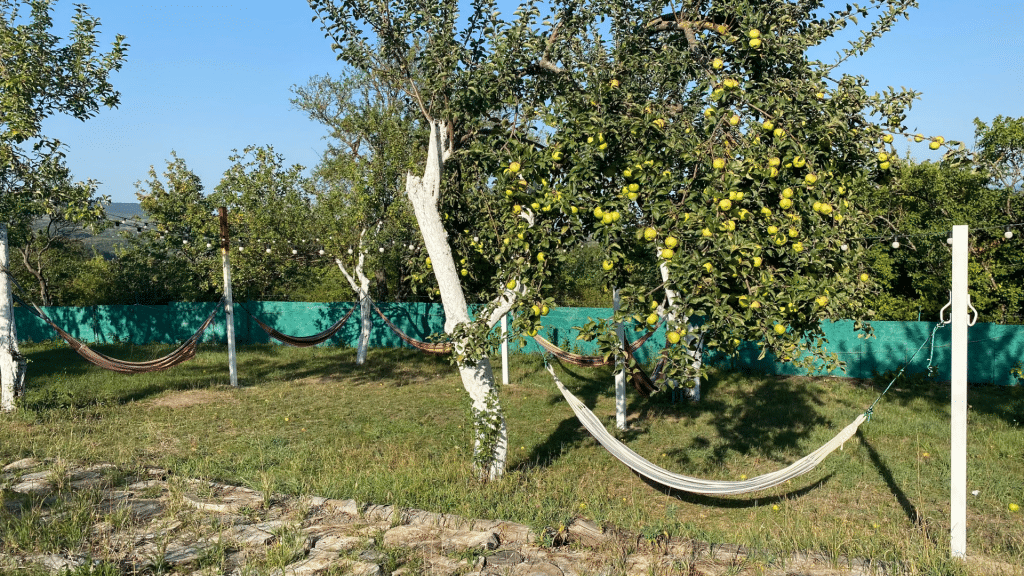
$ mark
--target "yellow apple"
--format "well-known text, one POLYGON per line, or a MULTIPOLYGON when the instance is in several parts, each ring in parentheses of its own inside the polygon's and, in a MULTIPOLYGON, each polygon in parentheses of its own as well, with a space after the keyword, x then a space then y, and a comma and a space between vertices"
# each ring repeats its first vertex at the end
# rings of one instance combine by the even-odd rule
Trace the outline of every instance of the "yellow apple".
POLYGON ((702 236, 705 237, 710 237, 713 235, 710 229, 706 227, 702 229, 702 236))
POLYGON ((748 43, 751 48, 755 48, 755 49, 760 47, 762 42, 759 38, 752 38, 748 43))
POLYGON ((760 38, 761 36, 760 31, 756 29, 752 29, 748 32, 748 36, 753 39, 760 38))
POLYGON ((773 225, 772 225, 767 228, 767 232, 771 235, 775 235, 778 231, 777 227, 773 225))
POLYGON ((712 63, 712 67, 715 69, 720 69, 724 66, 724 62, 720 59, 719 58, 715 58, 712 63))
POLYGON ((780 207, 783 209, 788 209, 792 207, 793 203, 789 198, 783 198, 780 202, 780 207))
POLYGON ((877 156, 877 158, 879 162, 883 162, 887 161, 889 157, 887 156, 889 155, 884 152, 880 152, 877 156))
POLYGON ((594 209, 593 213, 596 218, 603 218, 604 214, 604 211, 599 207, 598 207, 594 209))
POLYGON ((658 127, 659 128, 664 128, 667 122, 663 119, 659 118, 660 119, 655 119, 652 123, 658 127))
POLYGON ((821 202, 817 201, 815 201, 812 207, 813 211, 818 212, 820 212, 821 208, 821 202))
POLYGON ((628 191, 631 192, 638 192, 639 188, 639 184, 637 183, 632 183, 628 185, 628 191))
POLYGON ((711 273, 713 269, 712 263, 708 262, 703 265, 703 266, 709 274, 710 273, 711 273))
POLYGON ((752 259, 752 263, 754 267, 759 267, 761 266, 763 261, 761 257, 753 257, 752 259))
POLYGON ((929 148, 932 150, 936 150, 940 148, 941 144, 936 140, 934 141, 933 141, 929 144, 929 148))
POLYGON ((666 340, 671 344, 676 344, 680 341, 681 337, 679 333, 675 331, 669 331, 666 335, 666 340))
POLYGON ((531 310, 535 316, 539 316, 541 312, 540 306, 534 305, 531 308, 531 310))
POLYGON ((794 166, 798 168, 802 168, 806 163, 806 161, 803 157, 799 156, 796 156, 793 160, 792 162, 794 166))
POLYGON ((545 260, 545 253, 543 252, 539 252, 536 257, 539 263, 540 262, 544 262, 545 260))
POLYGON ((878 167, 882 170, 887 170, 890 168, 890 164, 887 160, 886 162, 881 162, 878 167))
POLYGON ((514 279, 508 281, 506 285, 507 289, 511 290, 515 289, 517 285, 517 281, 514 279))
POLYGON ((673 250, 668 248, 663 248, 665 249, 662 249, 660 254, 662 258, 667 260, 672 258, 674 256, 674 252, 673 250))
POLYGON ((578 207, 574 206, 573 205, 570 209, 571 213, 573 214, 577 214, 578 212, 578 207))
POLYGON ((823 295, 819 295, 815 300, 816 304, 821 307, 823 307, 827 305, 829 300, 827 296, 823 295))
POLYGON ((780 324, 775 324, 773 328, 774 332, 779 335, 785 334, 786 330, 785 326, 784 326, 780 324))
POLYGON ((540 204, 537 202, 532 202, 531 205, 530 205, 533 210, 536 211, 540 209, 540 204))
POLYGON ((884 134, 882 138, 883 142, 888 143, 892 143, 894 139, 894 137, 890 134, 884 134))
POLYGON ((511 173, 518 173, 521 167, 519 162, 513 162, 509 164, 509 168, 508 168, 511 173))
POLYGON ((868 282, 869 278, 869 275, 866 273, 862 273, 859 278, 861 282, 868 282))
POLYGON ((552 153, 552 159, 556 161, 560 161, 563 157, 563 154, 559 151, 557 150, 552 153))
POLYGON ((766 207, 761 208, 761 213, 765 218, 769 217, 773 214, 772 213, 770 209, 766 207))
POLYGON ((603 269, 607 271, 609 271, 613 268, 614 264, 613 261, 609 260, 604 260, 602 264, 603 269))
POLYGON ((542 306, 541 309, 541 315, 544 316, 548 315, 548 314, 550 310, 548 306, 542 306))
POLYGON ((822 92, 817 92, 816 94, 815 92, 815 97, 820 100, 824 98, 825 96, 826 95, 822 92))
POLYGON ((818 177, 814 174, 807 174, 805 177, 805 182, 808 184, 813 184, 817 181, 818 177))
POLYGON ((657 236, 657 230, 652 227, 647 227, 644 231, 644 236, 645 240, 649 241, 653 241, 657 236))
POLYGON ((678 239, 673 236, 668 236, 665 240, 665 246, 669 248, 674 248, 678 246, 678 239))
POLYGON ((773 157, 769 159, 768 164, 769 167, 777 167, 781 164, 781 160, 777 157, 773 157))
POLYGON ((775 127, 774 126, 773 122, 769 120, 765 120, 762 125, 762 127, 766 130, 771 130, 775 127))
POLYGON ((647 318, 646 320, 647 324, 651 325, 655 325, 659 320, 659 316, 655 313, 651 313, 647 318))
POLYGON ((734 115, 730 117, 729 121, 730 125, 735 126, 739 124, 741 120, 739 116, 734 114, 734 115))
POLYGON ((620 83, 618 79, 612 79, 610 82, 611 87, 614 89, 619 87, 620 83))
POLYGON ((918 143, 922 142, 924 140, 924 136, 921 134, 916 134, 914 137, 914 141, 918 143))
POLYGON ((463 268, 460 272, 462 276, 467 276, 469 272, 467 269, 463 268))
POLYGON ((430 257, 427 257, 425 262, 427 266, 432 266, 432 261, 430 257))
POLYGON ((604 213, 601 219, 604 224, 609 224, 613 222, 614 220, 613 214, 609 212, 605 212, 607 213, 604 213))
POLYGON ((619 221, 619 220, 621 216, 619 212, 618 211, 614 211, 611 213, 612 221, 615 222, 619 221))
POLYGON ((822 203, 820 210, 821 213, 827 215, 831 214, 833 212, 833 208, 830 204, 826 203, 822 203))
POLYGON ((785 135, 785 130, 781 128, 778 128, 774 129, 773 133, 775 137, 780 138, 785 135))
POLYGON ((632 175, 632 171, 628 168, 623 171, 623 176, 627 178, 630 178, 632 175))
POLYGON ((732 208, 732 204, 730 200, 726 199, 724 199, 719 202, 719 208, 723 211, 728 211, 732 208))
POLYGON ((713 165, 714 169, 721 170, 725 168, 726 162, 724 158, 715 158, 713 161, 713 165))

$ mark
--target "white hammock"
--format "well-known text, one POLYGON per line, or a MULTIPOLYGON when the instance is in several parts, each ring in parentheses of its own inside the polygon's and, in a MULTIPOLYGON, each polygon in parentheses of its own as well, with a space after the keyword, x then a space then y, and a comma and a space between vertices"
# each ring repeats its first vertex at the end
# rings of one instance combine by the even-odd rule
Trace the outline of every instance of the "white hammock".
POLYGON ((618 459, 636 472, 664 486, 687 492, 714 495, 740 494, 759 491, 778 485, 812 470, 832 452, 840 447, 856 433, 857 429, 867 418, 866 414, 860 415, 826 444, 805 457, 783 469, 742 481, 718 481, 695 478, 674 473, 657 466, 637 454, 609 433, 599 419, 578 399, 563 386, 549 364, 547 367, 559 389, 580 421, 602 446, 618 459))

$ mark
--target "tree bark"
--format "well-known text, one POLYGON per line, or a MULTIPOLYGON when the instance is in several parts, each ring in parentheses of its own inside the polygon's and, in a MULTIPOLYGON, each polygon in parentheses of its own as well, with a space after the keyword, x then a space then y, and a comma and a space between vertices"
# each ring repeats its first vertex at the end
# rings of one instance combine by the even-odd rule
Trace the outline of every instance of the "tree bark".
POLYGON ((23 393, 24 380, 26 369, 26 362, 19 350, 13 310, 13 288, 11 279, 8 275, 10 259, 7 224, 0 222, 0 411, 9 412, 15 410, 15 399, 23 393))
MULTIPOLYGON (((445 332, 451 334, 457 325, 471 322, 469 311, 456 266, 438 208, 438 204, 443 164, 452 154, 452 143, 447 123, 432 120, 426 167, 422 178, 411 173, 407 174, 406 191, 412 205, 438 284, 446 316, 445 332)), ((506 422, 498 400, 497 389, 489 358, 485 356, 471 365, 460 361, 458 368, 464 387, 471 398, 475 422, 475 458, 481 477, 496 479, 504 475, 508 446, 506 422)), ((498 298, 505 302, 486 320, 491 327, 510 309, 515 299, 515 293, 506 292, 498 298)), ((464 355, 468 343, 466 340, 455 340, 453 344, 456 355, 464 355)))
MULTIPOLYGON (((688 318, 683 317, 682 322, 685 326, 685 333, 682 338, 687 348, 687 353, 693 360, 691 366, 699 371, 702 365, 702 358, 701 341, 695 334, 693 328, 688 322, 688 318)), ((663 282, 666 286, 667 307, 671 310, 676 300, 676 291, 667 288, 669 281, 669 271, 666 263, 662 261, 659 266, 663 282)), ((699 373, 694 376, 692 388, 683 388, 683 393, 689 398, 695 401, 700 401, 700 391, 701 381, 699 373)), ((670 311, 667 315, 668 325, 674 324, 675 314, 670 311)))
POLYGON ((372 324, 369 290, 369 279, 364 275, 363 267, 365 260, 365 253, 362 246, 362 235, 366 233, 365 229, 360 237, 359 255, 355 269, 356 279, 349 274, 341 258, 335 258, 336 262, 344 276, 359 299, 361 324, 357 353, 356 364, 361 365, 365 364, 372 324))

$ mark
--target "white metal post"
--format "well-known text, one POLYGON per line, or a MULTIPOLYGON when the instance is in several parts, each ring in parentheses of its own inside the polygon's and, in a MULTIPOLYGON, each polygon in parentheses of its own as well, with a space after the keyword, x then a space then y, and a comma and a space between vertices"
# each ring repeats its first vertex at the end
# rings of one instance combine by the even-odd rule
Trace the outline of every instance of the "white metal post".
POLYGON ((507 323, 507 314, 502 316, 501 321, 501 330, 502 340, 501 344, 502 362, 502 377, 503 385, 509 385, 509 348, 507 323))
POLYGON ((951 328, 952 332, 951 365, 951 506, 950 510, 951 532, 951 557, 964 559, 966 555, 966 487, 967 393, 968 341, 969 306, 968 287, 968 225, 953 226, 953 234, 951 274, 951 328))
POLYGON ((231 286, 231 278, 229 256, 229 243, 227 217, 227 211, 225 207, 220 207, 221 246, 224 282, 225 314, 229 361, 229 379, 231 386, 238 387, 235 343, 233 304, 231 286))
MULTIPOLYGON (((625 372, 623 362, 623 358, 620 354, 616 364, 615 386, 616 406, 616 427, 620 430, 627 430, 626 411, 625 372)), ((620 296, 618 288, 613 288, 613 310, 618 313, 620 305, 620 296)), ((616 333, 620 343, 624 343, 624 329, 622 323, 618 322, 616 325, 616 333)))

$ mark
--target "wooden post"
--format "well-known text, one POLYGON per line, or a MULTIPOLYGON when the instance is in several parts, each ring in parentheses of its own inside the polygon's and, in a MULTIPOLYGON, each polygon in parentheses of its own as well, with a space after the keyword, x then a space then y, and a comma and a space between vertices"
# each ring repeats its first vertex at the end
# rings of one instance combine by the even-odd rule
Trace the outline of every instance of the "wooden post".
POLYGON ((503 385, 507 386, 509 383, 509 348, 507 322, 507 314, 502 316, 501 321, 501 329, 502 341, 501 345, 502 359, 502 371, 503 385))
MULTIPOLYGON (((616 403, 616 427, 620 430, 627 430, 625 374, 624 357, 619 354, 619 358, 616 362, 615 387, 616 403)), ((613 287, 613 309, 616 314, 619 310, 620 304, 620 297, 619 290, 613 287)), ((624 343, 624 327, 620 321, 616 325, 616 333, 620 343, 624 343)))
POLYGON ((951 328, 952 332, 951 349, 951 505, 950 513, 951 529, 951 557, 964 559, 966 555, 966 443, 968 406, 967 398, 968 336, 969 310, 968 283, 968 225, 953 226, 952 262, 951 267, 951 328))
POLYGON ((226 207, 219 207, 220 223, 220 235, 224 282, 225 312, 229 362, 229 377, 231 386, 238 387, 235 342, 233 305, 231 286, 231 276, 229 258, 229 233, 226 207))

